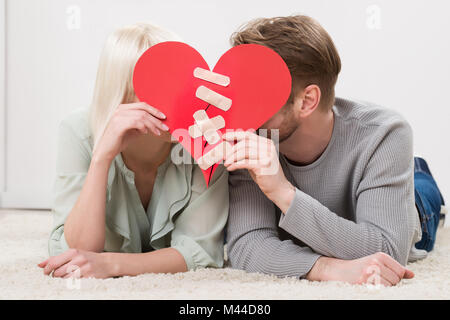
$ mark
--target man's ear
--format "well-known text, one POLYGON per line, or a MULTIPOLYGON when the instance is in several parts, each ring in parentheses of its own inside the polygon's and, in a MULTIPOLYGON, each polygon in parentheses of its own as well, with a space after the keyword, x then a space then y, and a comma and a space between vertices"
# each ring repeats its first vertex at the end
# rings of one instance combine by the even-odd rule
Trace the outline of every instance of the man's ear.
POLYGON ((318 85, 312 84, 304 88, 301 92, 295 99, 294 104, 301 103, 299 110, 299 114, 298 112, 300 118, 305 118, 312 114, 316 110, 319 105, 321 97, 321 91, 318 85))

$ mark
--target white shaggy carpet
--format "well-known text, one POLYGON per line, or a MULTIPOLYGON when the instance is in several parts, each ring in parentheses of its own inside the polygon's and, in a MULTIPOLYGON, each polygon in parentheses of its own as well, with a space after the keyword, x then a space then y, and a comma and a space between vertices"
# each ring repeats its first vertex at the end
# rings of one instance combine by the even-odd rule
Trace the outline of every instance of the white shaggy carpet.
POLYGON ((66 280, 44 276, 36 264, 47 257, 47 241, 52 221, 48 211, 34 211, 0 210, 0 299, 450 299, 450 228, 441 228, 438 232, 438 240, 434 251, 425 260, 408 265, 417 274, 414 279, 402 281, 398 286, 389 288, 368 286, 354 286, 336 282, 332 283, 321 283, 289 278, 280 279, 273 276, 246 273, 242 271, 227 269, 206 269, 182 274, 166 275, 147 274, 136 277, 127 277, 103 280, 91 279, 81 279, 80 289, 71 289, 66 280))

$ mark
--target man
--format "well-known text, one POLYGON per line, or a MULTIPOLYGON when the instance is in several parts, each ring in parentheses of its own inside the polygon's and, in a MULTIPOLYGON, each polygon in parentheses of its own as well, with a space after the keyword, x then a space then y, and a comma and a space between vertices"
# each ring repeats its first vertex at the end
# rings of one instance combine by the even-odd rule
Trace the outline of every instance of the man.
POLYGON ((330 36, 317 22, 307 16, 292 16, 269 19, 259 19, 249 23, 231 37, 233 46, 250 43, 261 44, 274 50, 283 58, 290 70, 293 82, 291 96, 284 107, 263 125, 261 129, 279 129, 279 157, 273 140, 247 132, 228 133, 224 136, 226 140, 237 142, 224 163, 230 173, 230 212, 227 230, 228 254, 231 266, 253 272, 271 273, 280 276, 292 276, 314 280, 334 280, 352 283, 379 283, 388 286, 397 284, 402 278, 411 278, 415 275, 405 267, 410 249, 418 239, 420 228, 418 215, 414 205, 412 135, 411 128, 403 118, 392 111, 373 105, 335 98, 334 89, 341 67, 340 58, 330 36), (268 146, 267 152, 260 152, 262 144, 268 146), (268 173, 270 168, 276 168, 275 173, 268 173))

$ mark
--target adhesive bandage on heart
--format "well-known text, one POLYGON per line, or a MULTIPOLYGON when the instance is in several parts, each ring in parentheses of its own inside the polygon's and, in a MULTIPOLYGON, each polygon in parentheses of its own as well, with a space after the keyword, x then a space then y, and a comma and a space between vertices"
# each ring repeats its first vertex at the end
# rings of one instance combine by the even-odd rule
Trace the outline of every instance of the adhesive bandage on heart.
POLYGON ((232 100, 204 86, 199 86, 196 92, 196 97, 224 111, 228 111, 230 108, 232 104, 232 100))
POLYGON ((220 161, 226 157, 231 150, 232 146, 229 142, 225 141, 222 141, 222 142, 209 151, 197 160, 197 162, 199 166, 202 170, 206 170, 207 169, 216 163, 220 161))
POLYGON ((227 76, 222 75, 199 67, 198 67, 194 69, 194 77, 213 83, 219 85, 226 87, 230 84, 230 78, 227 76))
POLYGON ((208 116, 205 110, 202 109, 195 112, 193 116, 195 120, 195 124, 190 126, 188 130, 191 137, 195 139, 203 135, 208 143, 212 145, 220 141, 220 137, 217 131, 225 127, 225 119, 221 116, 217 116, 211 119, 208 116))
MULTIPOLYGON (((203 136, 209 145, 213 145, 218 143, 221 138, 218 131, 219 130, 225 127, 225 119, 220 115, 210 119, 205 110, 198 110, 192 115, 196 123, 188 128, 189 135, 194 139, 203 136)), ((196 97, 206 102, 210 105, 214 106, 224 111, 228 111, 232 104, 232 100, 202 85, 196 89, 196 97)), ((222 141, 221 143, 216 146, 197 160, 198 165, 201 169, 205 170, 222 160, 231 147, 230 143, 222 141)), ((216 84, 221 86, 226 87, 230 84, 230 78, 226 76, 198 67, 194 69, 193 74, 196 78, 216 84)))

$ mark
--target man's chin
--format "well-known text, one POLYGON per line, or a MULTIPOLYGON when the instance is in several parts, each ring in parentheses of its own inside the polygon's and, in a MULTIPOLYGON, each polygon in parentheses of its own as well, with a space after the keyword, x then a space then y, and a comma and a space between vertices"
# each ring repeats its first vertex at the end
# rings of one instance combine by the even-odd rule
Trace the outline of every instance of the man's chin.
POLYGON ((287 140, 292 136, 295 131, 296 130, 290 132, 290 133, 282 135, 280 135, 279 139, 279 143, 281 143, 287 140))
POLYGON ((289 132, 280 134, 279 131, 279 129, 269 129, 261 127, 257 129, 256 132, 258 135, 266 137, 268 139, 272 139, 272 130, 277 130, 278 132, 277 136, 276 134, 279 144, 280 143, 288 139, 289 139, 294 132, 296 130, 293 130, 289 132), (262 129, 262 133, 261 131, 262 129))
POLYGON ((259 127, 261 128, 258 128, 255 132, 257 135, 265 137, 269 139, 271 138, 271 130, 273 129, 268 129, 263 127, 259 127))

